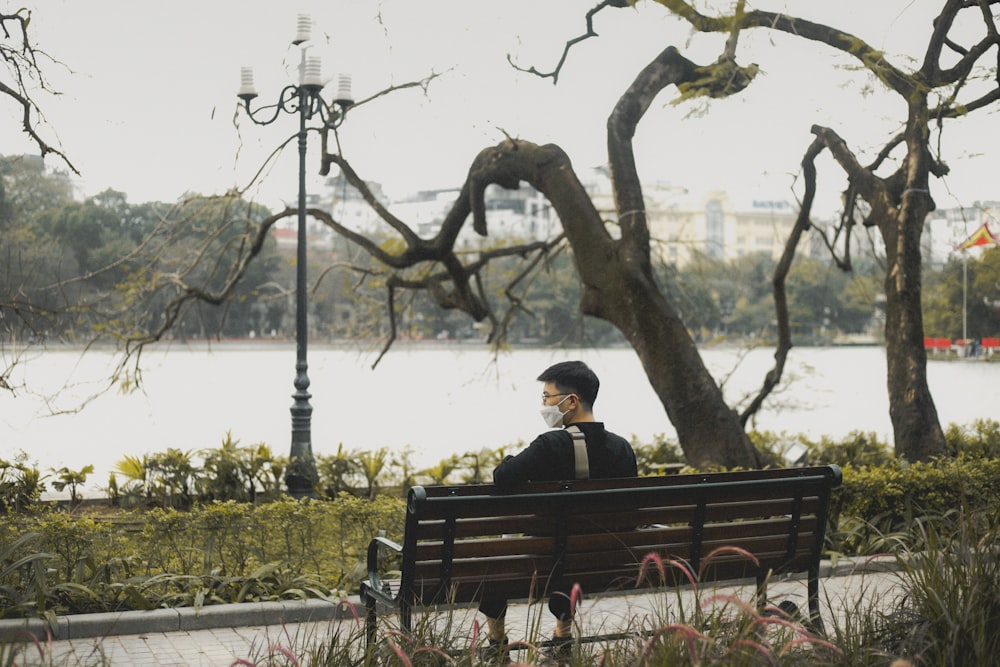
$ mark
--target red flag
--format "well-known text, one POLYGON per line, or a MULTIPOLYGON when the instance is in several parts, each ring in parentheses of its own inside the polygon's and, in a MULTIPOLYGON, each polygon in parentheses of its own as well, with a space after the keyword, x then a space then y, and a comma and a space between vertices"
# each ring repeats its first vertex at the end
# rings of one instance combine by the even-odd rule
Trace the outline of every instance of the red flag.
POLYGON ((970 237, 960 244, 954 247, 955 250, 964 250, 972 247, 992 245, 1000 245, 1000 239, 991 232, 986 221, 970 236, 970 237))

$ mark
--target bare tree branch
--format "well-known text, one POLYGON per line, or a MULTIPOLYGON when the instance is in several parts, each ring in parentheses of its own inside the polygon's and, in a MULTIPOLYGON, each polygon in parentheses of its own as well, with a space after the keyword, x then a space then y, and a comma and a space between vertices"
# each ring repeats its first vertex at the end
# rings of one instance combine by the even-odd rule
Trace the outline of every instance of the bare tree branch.
POLYGON ((781 257, 774 271, 772 281, 777 327, 777 344, 775 354, 775 365, 765 376, 763 386, 740 416, 740 422, 745 427, 749 419, 760 410, 765 400, 780 382, 788 353, 792 346, 785 282, 793 261, 799 241, 803 235, 811 226, 810 217, 816 191, 816 173, 815 160, 825 147, 822 139, 816 138, 807 150, 801 162, 804 180, 804 192, 796 222, 790 234, 781 257))
POLYGON ((56 155, 73 173, 80 175, 79 171, 62 151, 51 146, 38 132, 34 123, 33 115, 42 113, 29 93, 26 78, 35 79, 42 90, 47 92, 48 88, 38 63, 37 54, 42 53, 33 46, 29 37, 28 28, 31 12, 24 8, 13 14, 0 14, 0 26, 5 42, 14 39, 7 24, 12 23, 16 24, 21 46, 19 48, 0 43, 0 55, 8 64, 10 73, 16 82, 16 88, 0 80, 0 94, 11 98, 22 110, 21 124, 23 130, 38 147, 42 158, 49 154, 56 155))
POLYGON ((587 12, 585 17, 586 31, 581 35, 567 41, 557 64, 553 70, 548 72, 541 72, 533 66, 524 68, 514 63, 511 54, 507 55, 508 63, 517 70, 544 78, 551 78, 554 85, 557 84, 560 73, 567 60, 570 51, 575 45, 587 40, 598 36, 593 27, 593 19, 596 14, 608 7, 624 7, 629 6, 627 0, 604 0, 587 12))

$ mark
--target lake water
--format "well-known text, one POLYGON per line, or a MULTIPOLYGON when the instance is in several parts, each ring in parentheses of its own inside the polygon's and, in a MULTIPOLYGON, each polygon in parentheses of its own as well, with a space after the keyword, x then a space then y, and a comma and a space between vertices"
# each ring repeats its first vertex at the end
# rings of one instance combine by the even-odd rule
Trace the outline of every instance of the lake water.
MULTIPOLYGON (((0 458, 10 458, 23 449, 41 469, 95 465, 89 491, 106 485, 109 472, 125 454, 139 456, 172 448, 195 450, 218 446, 229 430, 244 446, 264 442, 278 453, 288 453, 295 354, 292 344, 263 343, 163 346, 144 353, 142 391, 124 395, 114 390, 99 394, 77 412, 51 416, 53 412, 75 409, 101 389, 114 358, 107 352, 54 350, 33 352, 18 366, 10 384, 26 384, 15 393, 0 392, 0 458)), ((538 413, 540 386, 534 379, 549 364, 568 359, 581 358, 593 367, 603 382, 594 413, 614 431, 646 442, 656 434, 675 435, 632 349, 568 350, 520 349, 495 356, 478 345, 396 346, 373 371, 374 352, 312 346, 309 352, 313 450, 318 454, 335 452, 341 442, 347 449, 412 448, 414 464, 428 466, 451 454, 528 442, 545 427, 538 413)), ((890 439, 884 351, 876 347, 794 348, 786 365, 785 378, 756 421, 756 428, 838 438, 858 429, 890 439)), ((942 423, 967 424, 978 418, 1000 418, 996 387, 1000 364, 932 361, 927 372, 942 423)), ((756 390, 774 361, 771 347, 752 350, 710 349, 703 352, 708 367, 721 382, 731 406, 756 390)))

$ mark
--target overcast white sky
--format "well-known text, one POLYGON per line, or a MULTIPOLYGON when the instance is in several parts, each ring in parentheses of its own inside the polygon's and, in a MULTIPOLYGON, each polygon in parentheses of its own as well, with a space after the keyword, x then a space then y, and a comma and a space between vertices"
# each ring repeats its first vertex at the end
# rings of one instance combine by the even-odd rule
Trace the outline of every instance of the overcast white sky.
MULTIPOLYGON (((88 197, 109 187, 126 192, 131 202, 174 201, 186 192, 214 193, 245 184, 271 150, 298 127, 291 115, 264 129, 253 125, 237 109, 240 66, 253 65, 261 102, 273 102, 282 86, 297 80, 298 48, 290 45, 299 11, 314 15, 314 54, 323 57, 325 77, 351 72, 357 99, 435 71, 447 74, 433 83, 426 98, 420 91, 400 92, 353 111, 340 131, 345 153, 365 179, 382 182, 391 194, 460 185, 475 154, 508 134, 541 143, 560 143, 580 171, 606 163, 604 123, 615 101, 641 67, 666 46, 674 43, 699 63, 716 59, 724 37, 694 35, 653 2, 641 2, 639 10, 605 10, 594 25, 600 36, 575 47, 558 85, 510 69, 507 53, 521 65, 549 69, 556 63, 566 40, 583 32, 583 15, 597 0, 481 0, 325 0, 321 2, 94 0, 0 1, 5 12, 31 6, 33 43, 67 66, 42 63, 59 97, 38 96, 48 122, 41 130, 67 153, 82 173, 80 194, 88 197)), ((665 182, 696 191, 715 187, 758 199, 791 199, 790 188, 813 123, 830 124, 859 152, 877 149, 902 118, 901 102, 881 95, 863 96, 868 79, 843 68, 851 63, 821 46, 758 30, 741 39, 740 62, 758 62, 764 74, 740 96, 712 103, 707 114, 684 119, 695 107, 670 105, 675 90, 665 92, 650 111, 636 139, 642 179, 665 182)), ((851 0, 789 3, 759 0, 758 8, 784 10, 850 30, 901 64, 920 56, 937 3, 926 0, 851 0)), ((940 207, 1000 197, 997 181, 1000 140, 994 111, 948 130, 942 143, 953 174, 933 191, 940 207)), ((296 158, 293 143, 266 177, 257 195, 268 205, 294 201, 296 158)), ((20 131, 14 108, 0 105, 0 154, 34 152, 20 131)), ((310 188, 318 184, 318 141, 310 141, 310 188)))

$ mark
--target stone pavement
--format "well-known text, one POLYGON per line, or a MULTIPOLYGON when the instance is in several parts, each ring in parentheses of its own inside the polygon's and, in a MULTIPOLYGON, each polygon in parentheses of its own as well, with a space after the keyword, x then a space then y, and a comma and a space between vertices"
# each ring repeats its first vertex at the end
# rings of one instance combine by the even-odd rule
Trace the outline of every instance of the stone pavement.
MULTIPOLYGON (((362 648, 362 621, 355 619, 353 607, 363 614, 356 598, 338 605, 318 600, 205 607, 197 613, 191 608, 60 617, 50 643, 24 644, 22 665, 88 665, 188 667, 226 667, 236 664, 291 664, 278 661, 270 662, 267 657, 292 654, 305 664, 332 641, 349 641, 355 650, 362 648)), ((865 604, 887 608, 895 600, 899 579, 890 569, 878 563, 843 561, 833 568, 827 560, 824 564, 820 587, 821 606, 827 630, 844 621, 847 614, 865 612, 865 604)), ((665 619, 668 608, 675 612, 680 605, 696 603, 691 590, 683 589, 675 593, 618 595, 583 600, 578 616, 588 634, 626 631, 665 619)), ((508 612, 508 632, 512 640, 550 636, 554 622, 545 605, 512 605, 508 612)), ((769 597, 772 604, 789 599, 803 610, 807 609, 805 579, 795 578, 770 583, 769 597)), ((464 607, 438 613, 451 636, 471 636, 476 610, 464 607)), ((45 638, 45 627, 37 618, 30 621, 0 621, 0 636, 9 641, 17 632, 26 629, 45 638)), ((714 596, 736 595, 740 600, 752 601, 752 584, 700 591, 700 602, 714 596)))

